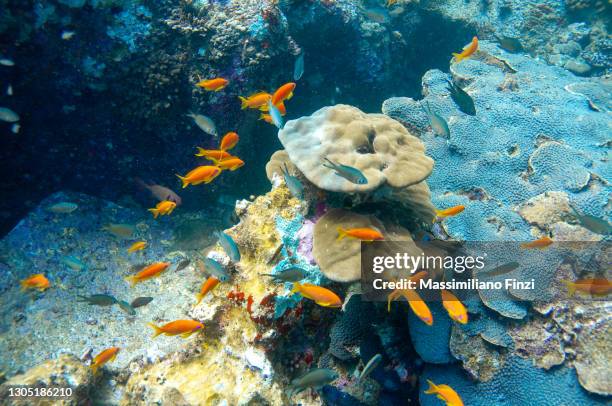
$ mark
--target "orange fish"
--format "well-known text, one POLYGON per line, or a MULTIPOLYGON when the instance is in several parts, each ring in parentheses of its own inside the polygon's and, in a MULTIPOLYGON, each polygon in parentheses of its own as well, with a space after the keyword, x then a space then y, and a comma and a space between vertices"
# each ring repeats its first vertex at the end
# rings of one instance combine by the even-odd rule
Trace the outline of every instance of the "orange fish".
POLYGON ((223 151, 226 151, 235 147, 239 140, 239 137, 237 133, 233 132, 227 132, 229 133, 225 134, 221 141, 219 149, 223 151))
POLYGON ((438 385, 434 384, 431 380, 427 380, 429 387, 424 393, 427 394, 436 394, 438 398, 446 403, 446 406, 464 406, 463 402, 459 395, 449 386, 444 384, 438 385))
POLYGON ((294 90, 297 84, 290 82, 283 85, 276 90, 272 97, 272 104, 276 106, 285 100, 291 99, 294 90))
POLYGON ((229 81, 223 78, 213 78, 215 79, 201 80, 195 85, 198 87, 204 88, 205 90, 210 91, 219 91, 226 87, 229 83, 229 81))
POLYGON ((251 108, 252 109, 258 109, 263 106, 266 106, 268 102, 272 96, 268 93, 264 92, 259 92, 251 95, 246 98, 241 96, 238 97, 241 101, 241 109, 251 108))
POLYGON ((612 283, 604 278, 589 278, 587 279, 580 279, 573 282, 566 280, 561 280, 567 287, 569 297, 573 296, 576 291, 588 293, 594 296, 607 296, 612 290, 612 283))
POLYGON ((150 265, 146 267, 140 271, 136 274, 125 278, 128 282, 129 281, 132 287, 138 283, 158 276, 163 272, 170 266, 170 262, 159 262, 150 265))
POLYGON ((286 108, 284 102, 280 102, 280 103, 274 106, 280 111, 278 112, 282 115, 280 116, 285 116, 286 114, 286 108))
POLYGON ((463 60, 468 58, 476 52, 478 48, 478 37, 474 36, 470 44, 466 45, 463 49, 461 53, 454 53, 452 54, 454 58, 457 63, 462 61, 463 60))
POLYGON ((457 205, 447 209, 439 210, 435 209, 436 216, 439 218, 444 218, 457 215, 463 211, 464 211, 465 207, 465 206, 461 205, 457 205))
MULTIPOLYGON (((281 116, 285 116, 286 114, 286 109, 285 105, 283 101, 282 101, 277 104, 274 106, 278 109, 281 116)), ((267 104, 264 105, 259 107, 259 110, 266 113, 269 112, 269 105, 267 104)), ((261 115, 260 118, 261 120, 261 115)))
POLYGON ((198 185, 204 183, 206 184, 209 183, 217 177, 221 173, 221 169, 215 166, 199 166, 191 171, 183 177, 177 174, 176 176, 182 181, 182 187, 185 188, 189 185, 198 185))
POLYGON ((145 241, 139 241, 134 243, 128 248, 127 252, 129 253, 133 253, 145 249, 147 245, 147 242, 145 241))
POLYGON ((539 249, 543 249, 547 247, 553 243, 553 240, 547 236, 545 236, 530 242, 520 244, 521 248, 529 249, 534 248, 539 249))
POLYGON ((208 150, 198 147, 197 148, 199 152, 194 156, 209 158, 213 158, 219 160, 227 159, 228 158, 232 157, 232 155, 225 151, 221 150, 208 150))
MULTIPOLYGON (((433 323, 433 317, 430 310, 427 305, 414 289, 397 289, 389 294, 388 299, 388 311, 390 311, 391 302, 401 295, 407 300, 412 311, 426 324, 431 326, 433 323)), ((424 271, 420 271, 411 277, 410 280, 416 282, 428 276, 428 272, 424 271)))
POLYGON ((219 168, 223 170, 227 170, 234 171, 241 167, 245 164, 242 160, 236 157, 231 157, 231 158, 220 161, 216 160, 212 158, 207 158, 210 160, 219 168))
POLYGON ((295 281, 291 293, 299 292, 302 296, 312 300, 317 304, 324 307, 340 308, 342 305, 342 300, 332 291, 319 286, 307 283, 301 284, 295 281))
POLYGON ((42 292, 50 287, 50 283, 48 279, 42 274, 34 274, 25 279, 20 281, 21 289, 23 291, 30 289, 36 289, 41 292, 42 292))
POLYGON ((154 338, 162 334, 168 336, 172 336, 181 335, 182 338, 187 338, 193 334, 200 331, 204 328, 203 324, 197 321, 193 320, 177 320, 166 324, 160 327, 152 323, 147 324, 155 330, 153 337, 154 338))
POLYGON ((259 120, 264 120, 266 122, 270 124, 273 124, 273 122, 272 118, 270 114, 261 113, 259 120))
POLYGON ((112 361, 116 358, 117 354, 121 349, 117 347, 112 347, 102 351, 98 355, 94 357, 90 366, 94 375, 97 374, 99 368, 105 364, 112 361))
POLYGON ((345 237, 350 237, 364 241, 369 241, 380 240, 384 239, 383 235, 379 231, 369 228, 357 228, 346 230, 341 227, 337 227, 338 236, 337 241, 341 240, 345 237))
POLYGON ((467 311, 465 307, 459 299, 453 294, 449 291, 442 289, 441 291, 441 295, 443 303, 443 306, 447 311, 451 319, 452 319, 462 324, 466 324, 468 321, 468 315, 467 311))
POLYGON ((416 291, 409 289, 403 291, 403 295, 408 302, 410 307, 417 317, 421 320, 426 324, 430 326, 433 324, 433 317, 429 308, 416 291))
POLYGON ((165 200, 158 203, 155 208, 148 209, 148 211, 152 213, 155 219, 160 215, 170 215, 176 207, 176 203, 168 200, 165 200))
POLYGON ((200 303, 202 299, 220 283, 219 279, 213 276, 210 276, 202 285, 199 293, 197 296, 197 301, 196 306, 200 303))

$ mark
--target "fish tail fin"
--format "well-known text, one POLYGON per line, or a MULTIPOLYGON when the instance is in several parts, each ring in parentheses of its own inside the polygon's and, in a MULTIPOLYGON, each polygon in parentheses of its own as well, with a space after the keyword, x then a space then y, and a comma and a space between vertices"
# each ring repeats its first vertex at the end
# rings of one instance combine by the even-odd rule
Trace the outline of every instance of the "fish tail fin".
POLYGON ((152 213, 154 218, 154 220, 155 218, 156 220, 159 215, 159 210, 154 208, 149 209, 147 210, 152 213))
POLYGON ((238 95, 240 102, 241 100, 241 109, 243 110, 247 108, 248 106, 248 101, 245 97, 239 96, 238 95))
POLYGON ((432 380, 427 380, 429 387, 424 393, 427 394, 432 394, 437 393, 437 388, 436 384, 431 381, 432 380))
POLYGON ((138 177, 134 177, 133 180, 136 185, 143 189, 146 189, 150 186, 140 178, 138 177))
POLYGON ((463 60, 463 56, 461 54, 457 53, 452 53, 452 55, 456 62, 461 62, 463 60))
POLYGON ((388 307, 388 312, 390 312, 391 304, 391 302, 395 300, 397 295, 399 294, 399 290, 395 290, 389 294, 387 299, 388 307))
POLYGON ((198 151, 198 153, 194 155, 197 156, 205 156, 205 152, 204 148, 198 147, 196 147, 198 151))
POLYGON ((327 168, 331 169, 335 169, 336 165, 331 161, 327 158, 323 158, 324 162, 325 161, 322 165, 327 168))
POLYGON ((195 306, 194 304, 194 307, 199 305, 202 300, 203 300, 204 296, 203 294, 199 293, 196 295, 196 299, 197 299, 195 306))
POLYGON ((176 174, 177 177, 181 180, 182 184, 182 188, 186 188, 189 184, 185 177, 179 176, 181 175, 176 174))
POLYGON ((569 297, 573 297, 574 293, 575 295, 576 288, 575 284, 571 281, 567 280, 561 280, 561 282, 565 284, 567 288, 569 297))
POLYGON ((23 292, 27 290, 27 282, 25 281, 20 281, 20 285, 21 289, 19 289, 23 292))
POLYGON ((147 323, 148 326, 154 329, 154 333, 152 337, 153 338, 154 338, 162 334, 163 332, 163 330, 158 326, 152 323, 147 323))
MULTIPOLYGON (((444 217, 444 212, 443 210, 435 209, 435 213, 436 217, 440 218, 444 218, 445 216, 444 217)), ((435 223, 435 220, 434 221, 435 223)))
POLYGON ((93 375, 96 375, 98 372, 99 365, 95 363, 92 363, 90 366, 93 375))
POLYGON ((292 294, 295 293, 300 292, 301 285, 297 282, 294 282, 293 287, 290 293, 292 294))
POLYGON ((347 236, 347 232, 341 227, 337 227, 338 236, 336 240, 336 241, 340 241, 346 237, 347 236))
POLYGON ((212 157, 206 157, 206 159, 211 161, 216 165, 218 165, 220 161, 221 160, 218 160, 212 157))
POLYGON ((135 277, 136 276, 130 276, 125 278, 125 279, 129 284, 130 282, 130 287, 134 287, 136 285, 137 281, 135 277))

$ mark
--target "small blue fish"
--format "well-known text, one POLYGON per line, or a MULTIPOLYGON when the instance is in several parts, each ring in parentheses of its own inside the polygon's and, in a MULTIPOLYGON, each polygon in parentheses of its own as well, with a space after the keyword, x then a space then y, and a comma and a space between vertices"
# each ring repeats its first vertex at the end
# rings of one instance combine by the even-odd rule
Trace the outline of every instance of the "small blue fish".
POLYGON ((355 184, 364 185, 368 183, 368 181, 361 171, 354 167, 349 166, 335 163, 326 158, 323 159, 328 163, 323 163, 322 165, 327 168, 334 170, 336 174, 355 184))
POLYGON ((428 102, 425 105, 421 104, 421 107, 428 117, 432 129, 436 135, 445 137, 450 139, 450 131, 447 123, 442 117, 437 114, 432 112, 428 102))
POLYGON ((232 262, 236 263, 240 261, 241 256, 237 245, 233 239, 228 235, 223 232, 216 231, 214 234, 218 239, 219 243, 230 258, 232 262))
POLYGON ((518 268, 521 265, 517 262, 513 261, 499 266, 485 273, 478 273, 478 276, 483 276, 490 277, 502 275, 510 272, 518 268))
POLYGON ((361 373, 358 377, 358 383, 360 383, 364 381, 376 368, 380 363, 382 360, 382 356, 381 354, 377 354, 372 357, 364 367, 364 368, 361 373))
POLYGON ((294 197, 300 200, 304 199, 303 198, 304 187, 300 180, 295 176, 291 175, 289 172, 286 164, 284 164, 282 170, 285 183, 294 197))
POLYGON ((267 276, 272 278, 275 283, 288 282, 292 283, 294 282, 298 282, 304 279, 306 276, 304 269, 294 265, 289 267, 276 274, 260 274, 263 276, 267 276))
POLYGON ((271 100, 269 100, 268 103, 269 113, 272 119, 273 123, 278 129, 282 129, 284 126, 284 121, 280 112, 277 107, 272 104, 271 100))
POLYGON ((113 296, 105 294, 96 294, 88 296, 77 295, 78 297, 77 302, 85 302, 90 305, 105 306, 109 306, 113 305, 117 303, 117 299, 113 296))
POLYGON ((137 313, 136 312, 132 306, 128 303, 125 301, 117 301, 117 303, 122 310, 126 313, 130 315, 134 315, 137 313))
POLYGON ((203 263, 205 270, 212 276, 218 279, 222 282, 227 282, 230 278, 229 274, 220 263, 215 260, 211 258, 204 258, 203 263))
POLYGON ((60 214, 67 214, 71 213, 77 209, 78 205, 74 203, 68 202, 59 202, 57 203, 52 205, 48 207, 47 208, 48 211, 53 213, 60 214))
POLYGON ((449 80, 447 80, 448 85, 447 89, 450 93, 451 97, 458 107, 460 111, 472 116, 476 116, 476 111, 474 102, 471 96, 460 87, 453 82, 449 80))
POLYGON ((77 258, 73 256, 66 256, 61 259, 62 263, 66 265, 73 270, 77 271, 81 271, 86 269, 86 265, 81 261, 77 258))
POLYGON ((301 78, 304 72, 304 53, 302 52, 298 57, 295 62, 294 69, 294 80, 297 81, 301 78))

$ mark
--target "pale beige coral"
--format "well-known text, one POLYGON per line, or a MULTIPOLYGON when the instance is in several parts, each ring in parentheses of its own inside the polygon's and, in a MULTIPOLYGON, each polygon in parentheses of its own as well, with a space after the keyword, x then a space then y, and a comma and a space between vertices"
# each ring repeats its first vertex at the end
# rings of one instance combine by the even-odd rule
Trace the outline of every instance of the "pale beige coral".
POLYGON ((243 258, 249 258, 265 262, 271 259, 280 245, 280 238, 276 230, 275 217, 280 216, 286 219, 292 219, 305 207, 298 199, 294 198, 286 187, 274 189, 265 195, 257 197, 252 203, 237 212, 241 220, 239 224, 232 228, 231 234, 238 245, 243 258))
POLYGON ((596 304, 594 313, 599 310, 604 317, 595 318, 592 322, 587 324, 585 329, 577 337, 577 355, 574 364, 578 375, 579 381, 584 388, 591 392, 609 396, 612 394, 612 380, 610 374, 610 366, 612 362, 612 344, 610 340, 612 336, 612 323, 609 317, 611 307, 604 302, 596 304))
MULTIPOLYGON (((8 387, 16 385, 39 386, 58 386, 68 388, 72 388, 74 394, 69 399, 59 400, 52 403, 59 405, 75 405, 89 404, 91 400, 89 395, 93 382, 93 375, 89 367, 83 362, 73 355, 64 354, 56 359, 47 360, 19 375, 17 375, 0 385, 0 399, 5 400, 9 399, 8 394, 8 387)), ((28 406, 34 404, 43 404, 34 401, 30 398, 16 399, 11 400, 10 405, 15 406, 28 406)))
POLYGON ((467 334, 460 328, 453 326, 449 343, 451 354, 462 362, 463 367, 470 376, 475 379, 482 382, 486 382, 492 379, 503 367, 507 359, 507 355, 504 351, 500 351, 494 346, 487 344, 480 335, 471 336, 467 334))
MULTIPOLYGON (((250 319, 245 309, 235 307, 223 311, 224 330, 219 337, 208 337, 206 327, 203 333, 203 350, 198 351, 186 359, 172 357, 131 374, 126 386, 121 405, 150 404, 162 404, 169 396, 191 405, 217 405, 224 404, 235 405, 258 404, 264 399, 268 405, 284 405, 284 391, 277 381, 266 380, 264 375, 271 373, 271 365, 261 350, 252 348, 252 342, 258 333, 256 326, 250 319), (254 350, 257 357, 249 356, 254 350), (252 358, 257 358, 256 366, 252 358)), ((165 339, 181 339, 175 337, 165 339)))
POLYGON ((414 219, 422 221, 428 224, 432 223, 435 217, 435 208, 431 202, 430 190, 426 182, 422 182, 399 189, 387 188, 383 188, 383 192, 379 194, 382 197, 399 203, 411 211, 414 219))
MULTIPOLYGON (((270 273, 273 266, 270 262, 281 243, 276 227, 275 218, 280 216, 286 219, 294 218, 300 211, 302 206, 299 200, 293 198, 286 187, 278 187, 237 209, 241 222, 225 232, 233 237, 239 247, 242 257, 233 276, 232 283, 221 283, 199 305, 188 311, 188 317, 203 321, 205 325, 204 331, 199 335, 185 342, 183 350, 168 357, 159 362, 132 372, 125 387, 122 405, 157 404, 222 405, 242 405, 251 404, 282 405, 287 404, 285 383, 291 380, 274 370, 266 354, 267 348, 262 344, 255 344, 256 337, 278 337, 277 325, 254 320, 251 316, 271 316, 272 310, 261 304, 263 298, 278 294, 285 289, 283 285, 273 283, 271 279, 260 275, 270 273), (227 298, 228 293, 238 288, 247 298, 252 296, 251 313, 247 311, 245 303, 237 305, 227 298)), ((294 399, 305 405, 320 404, 305 394, 294 399)), ((178 337, 160 337, 155 340, 182 340, 178 337)), ((194 303, 196 290, 200 287, 193 287, 194 303)))
POLYGON ((282 178, 285 164, 290 173, 295 173, 297 170, 296 166, 292 163, 286 150, 280 150, 273 153, 265 167, 266 171, 267 178, 272 182, 275 173, 282 178))
MULTIPOLYGON (((372 228, 382 233, 386 241, 402 241, 402 248, 409 250, 412 255, 420 255, 422 252, 414 243, 409 232, 401 227, 394 225, 385 225, 379 220, 372 216, 366 216, 340 209, 332 209, 319 219, 314 229, 313 242, 313 255, 323 274, 331 280, 341 282, 351 282, 361 279, 361 241, 350 237, 337 241, 338 233, 337 228, 349 229, 356 228, 372 228)), ((391 253, 391 246, 385 248, 391 253)))
POLYGON ((422 142, 398 122, 383 114, 367 114, 354 107, 346 105, 337 105, 323 108, 309 116, 287 122, 284 128, 279 133, 279 138, 287 151, 291 160, 305 176, 310 181, 318 187, 328 191, 350 193, 372 191, 386 184, 394 188, 401 188, 421 182, 429 176, 433 168, 433 160, 425 155, 425 148, 422 142), (354 167, 361 171, 368 180, 368 184, 360 185, 351 182, 337 175, 334 170, 322 166, 326 158, 336 163, 354 167))
POLYGON ((551 191, 536 196, 523 203, 518 209, 518 213, 527 221, 531 224, 538 226, 539 228, 546 229, 556 222, 565 221, 572 218, 572 210, 569 204, 569 197, 565 192, 551 191))

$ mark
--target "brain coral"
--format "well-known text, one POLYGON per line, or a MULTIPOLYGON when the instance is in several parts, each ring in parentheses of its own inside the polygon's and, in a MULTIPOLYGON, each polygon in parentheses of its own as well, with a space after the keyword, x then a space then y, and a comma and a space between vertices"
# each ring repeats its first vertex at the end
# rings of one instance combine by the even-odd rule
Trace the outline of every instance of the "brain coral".
POLYGON ((425 148, 421 141, 410 133, 398 122, 382 114, 367 114, 354 107, 345 104, 322 108, 311 115, 287 122, 284 128, 279 133, 280 140, 287 151, 291 160, 306 177, 318 187, 328 191, 350 193, 372 191, 385 184, 395 188, 403 188, 421 182, 432 172, 433 160, 425 155, 425 148), (326 158, 336 163, 351 166, 360 170, 368 180, 366 185, 357 185, 339 176, 332 170, 322 165, 326 158))
POLYGON ((409 232, 401 227, 393 225, 385 225, 379 220, 371 216, 366 216, 340 209, 332 209, 319 219, 314 228, 313 255, 323 274, 331 280, 341 282, 349 282, 359 280, 361 276, 361 241, 350 237, 337 241, 339 227, 346 229, 367 227, 376 229, 383 234, 386 240, 393 241, 403 241, 402 248, 408 247, 413 251, 411 255, 420 255, 421 251, 414 243, 409 232))

